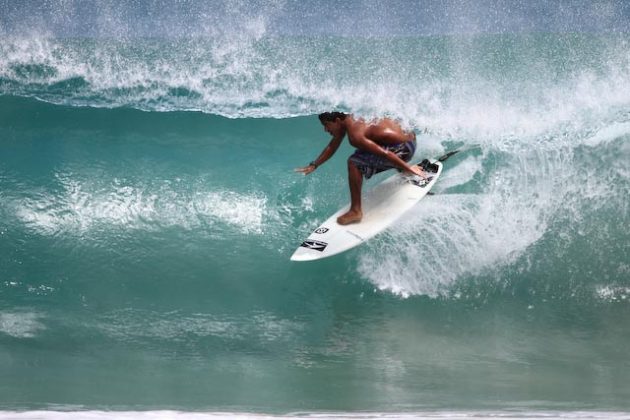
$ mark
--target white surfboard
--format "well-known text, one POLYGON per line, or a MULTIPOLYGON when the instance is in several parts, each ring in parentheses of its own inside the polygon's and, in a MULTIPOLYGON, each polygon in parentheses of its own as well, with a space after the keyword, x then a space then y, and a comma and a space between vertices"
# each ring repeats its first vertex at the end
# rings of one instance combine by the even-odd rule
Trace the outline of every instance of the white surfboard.
POLYGON ((419 177, 398 173, 386 179, 364 194, 362 201, 363 219, 358 223, 347 225, 341 225, 336 222, 338 217, 348 211, 350 204, 346 205, 323 223, 308 236, 297 249, 291 257, 291 261, 307 261, 320 259, 335 255, 353 248, 361 244, 387 228, 421 200, 431 189, 441 174, 442 168, 442 162, 432 159, 433 172, 425 170, 429 178, 427 182, 419 177))

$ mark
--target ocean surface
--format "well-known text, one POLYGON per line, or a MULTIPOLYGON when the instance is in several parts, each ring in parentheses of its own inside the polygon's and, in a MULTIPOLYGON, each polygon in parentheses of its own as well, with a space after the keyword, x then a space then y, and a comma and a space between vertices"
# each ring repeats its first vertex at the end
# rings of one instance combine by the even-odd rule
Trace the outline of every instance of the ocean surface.
MULTIPOLYGON (((0 43, 0 418, 204 418, 243 416, 489 418, 629 418, 630 405, 630 35, 541 33, 370 37, 326 36, 270 36, 254 31, 249 36, 164 39, 21 36, 5 35, 0 43), (327 110, 341 110, 368 118, 389 115, 418 133, 417 160, 460 149, 446 164, 433 196, 422 200, 400 223, 355 250, 315 263, 293 263, 288 257, 313 228, 348 201, 346 159, 353 150, 346 142, 331 160, 307 177, 292 171, 317 157, 329 140, 315 116, 327 110)), ((384 177, 380 176, 363 186, 368 189, 384 177)))

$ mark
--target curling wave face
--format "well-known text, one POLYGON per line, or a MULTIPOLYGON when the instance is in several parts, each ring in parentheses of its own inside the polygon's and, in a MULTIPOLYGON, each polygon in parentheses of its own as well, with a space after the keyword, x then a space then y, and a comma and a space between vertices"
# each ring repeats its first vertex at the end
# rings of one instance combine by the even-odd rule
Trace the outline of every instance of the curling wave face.
MULTIPOLYGON (((283 118, 313 114, 323 109, 343 109, 369 117, 386 114, 398 116, 406 125, 430 132, 421 138, 421 153, 432 156, 452 148, 465 149, 437 186, 441 194, 409 216, 407 223, 360 251, 358 273, 379 287, 404 295, 425 294, 432 296, 448 294, 456 280, 525 262, 536 245, 552 237, 569 238, 556 244, 550 255, 561 255, 563 247, 590 229, 568 227, 586 224, 587 215, 610 213, 610 220, 627 221, 627 171, 622 166, 627 153, 629 89, 628 53, 623 36, 540 35, 372 39, 267 37, 261 35, 231 39, 130 40, 11 38, 0 47, 0 91, 6 96, 27 96, 63 105, 113 108, 130 107, 148 111, 201 111, 249 122, 251 117, 283 118)), ((172 180, 150 170, 129 182, 107 173, 99 182, 59 170, 51 174, 60 190, 5 201, 20 222, 41 233, 82 232, 100 225, 153 229, 176 225, 186 230, 222 221, 248 234, 274 231, 277 238, 283 236, 285 205, 269 199, 278 192, 263 185, 247 192, 230 186, 206 187, 208 181, 193 178, 172 180), (172 189, 179 182, 188 190, 172 189), (153 181, 141 179, 149 173, 153 181)), ((612 241, 609 262, 602 262, 599 270, 623 272, 623 251, 612 241)), ((136 114, 118 114, 106 116, 129 128, 152 124, 153 117, 135 120, 136 114)), ((237 148, 258 148, 270 141, 251 131, 250 137, 230 140, 237 148)), ((156 142, 184 143, 175 139, 180 121, 192 118, 179 116, 167 121, 170 138, 158 135, 156 142)), ((212 152, 229 153, 223 138, 234 137, 237 123, 220 133, 212 152)), ((290 143, 292 135, 279 125, 272 150, 290 143)), ((320 147, 313 143, 297 161, 311 158, 320 147)), ((286 177, 275 165, 270 164, 270 177, 286 177)), ((75 120, 69 107, 62 112, 66 121, 75 120)), ((94 125, 80 124, 76 129, 103 129, 94 125)), ((345 194, 342 187, 335 196, 340 204, 345 194)), ((186 133, 198 139, 206 133, 186 133)), ((95 122, 100 116, 83 113, 95 122)))

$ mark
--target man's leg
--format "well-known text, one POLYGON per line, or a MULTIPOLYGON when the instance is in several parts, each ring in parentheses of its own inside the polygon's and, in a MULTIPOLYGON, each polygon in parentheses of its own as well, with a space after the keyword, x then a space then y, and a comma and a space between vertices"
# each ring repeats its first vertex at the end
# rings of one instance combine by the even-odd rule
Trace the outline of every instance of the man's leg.
POLYGON ((361 201, 361 192, 363 176, 357 166, 348 159, 348 172, 351 201, 351 205, 349 211, 338 218, 337 222, 342 225, 360 222, 362 218, 361 201))

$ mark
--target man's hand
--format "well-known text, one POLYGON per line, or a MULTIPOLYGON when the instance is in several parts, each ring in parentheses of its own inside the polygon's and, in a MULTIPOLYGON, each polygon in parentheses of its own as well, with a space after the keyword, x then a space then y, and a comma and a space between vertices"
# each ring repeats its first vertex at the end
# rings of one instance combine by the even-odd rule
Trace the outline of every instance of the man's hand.
POLYGON ((303 175, 307 175, 313 172, 317 167, 317 166, 312 164, 305 167, 295 169, 295 172, 299 172, 305 174, 303 175))
POLYGON ((424 179, 426 180, 427 178, 427 176, 425 172, 416 165, 414 165, 409 167, 412 174, 419 176, 424 179))

